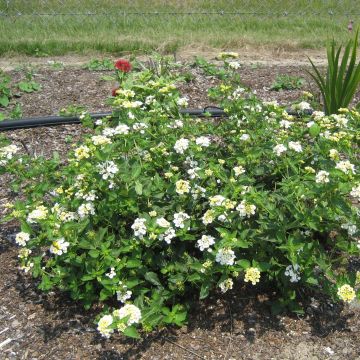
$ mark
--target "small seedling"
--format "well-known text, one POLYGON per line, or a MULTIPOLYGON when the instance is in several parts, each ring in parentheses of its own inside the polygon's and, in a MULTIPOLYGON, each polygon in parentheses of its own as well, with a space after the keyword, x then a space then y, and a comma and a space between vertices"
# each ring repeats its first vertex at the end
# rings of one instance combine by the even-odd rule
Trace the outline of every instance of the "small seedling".
POLYGON ((50 60, 46 63, 52 67, 52 69, 56 70, 60 70, 64 69, 64 64, 63 62, 59 62, 52 60, 50 60))
POLYGON ((67 135, 65 138, 65 143, 69 144, 73 141, 73 137, 71 135, 67 135))
POLYGON ((92 71, 97 71, 114 70, 114 62, 110 59, 104 59, 100 60, 96 59, 93 59, 83 66, 83 69, 86 69, 92 71))
POLYGON ((1 70, 0 71, 0 107, 6 107, 9 105, 12 94, 9 86, 10 82, 10 77, 7 75, 1 70))
POLYGON ((219 79, 223 79, 225 78, 227 74, 226 70, 219 68, 215 65, 200 57, 196 57, 193 66, 195 67, 199 67, 204 73, 206 75, 218 77, 219 79))
POLYGON ((187 73, 183 73, 182 76, 185 82, 188 83, 192 82, 195 78, 195 76, 190 72, 185 72, 187 73))
POLYGON ((100 80, 103 81, 114 81, 117 79, 113 76, 109 75, 104 75, 100 77, 100 80))
POLYGON ((17 84, 17 86, 22 92, 31 93, 35 91, 39 91, 41 89, 41 85, 35 81, 33 80, 34 76, 33 70, 31 68, 27 68, 25 73, 26 81, 22 81, 17 84))
POLYGON ((291 76, 286 74, 282 74, 277 76, 275 81, 272 85, 270 89, 271 90, 275 91, 284 90, 291 90, 300 89, 303 85, 305 81, 303 78, 296 76, 291 76))
POLYGON ((11 111, 9 115, 10 115, 10 118, 15 119, 23 118, 21 117, 23 116, 22 109, 19 103, 16 103, 15 108, 11 111))
POLYGON ((75 116, 79 115, 85 111, 85 107, 80 105, 68 105, 67 107, 60 110, 59 115, 64 117, 75 116))

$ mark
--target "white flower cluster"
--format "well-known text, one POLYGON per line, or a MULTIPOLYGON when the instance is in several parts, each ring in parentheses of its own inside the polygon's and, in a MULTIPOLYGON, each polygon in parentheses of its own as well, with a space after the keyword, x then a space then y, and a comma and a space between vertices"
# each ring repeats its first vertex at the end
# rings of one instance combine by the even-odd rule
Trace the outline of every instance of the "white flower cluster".
POLYGON ((292 123, 292 122, 283 119, 283 121, 282 119, 279 123, 280 127, 283 127, 285 129, 289 129, 291 127, 292 123))
POLYGON ((302 144, 301 146, 300 142, 296 142, 290 141, 288 145, 290 150, 291 149, 294 150, 296 152, 302 152, 302 144))
POLYGON ((149 128, 148 127, 148 125, 144 123, 140 122, 138 122, 133 124, 133 130, 142 133, 140 134, 144 134, 145 133, 145 129, 149 128))
POLYGON ((201 239, 197 240, 197 246, 199 247, 200 251, 203 251, 207 249, 210 253, 212 251, 211 247, 214 243, 215 245, 215 238, 211 236, 207 235, 202 235, 201 239))
POLYGON ((158 218, 156 221, 157 225, 164 228, 169 228, 170 224, 166 219, 162 217, 163 218, 158 218))
POLYGON ((22 246, 26 246, 26 244, 30 239, 30 234, 25 232, 20 232, 16 234, 15 241, 18 245, 22 246))
POLYGON ((276 145, 273 149, 274 153, 278 156, 280 156, 284 153, 286 152, 288 148, 296 152, 302 152, 302 144, 301 146, 300 142, 296 142, 290 141, 287 148, 284 144, 280 144, 276 145))
POLYGON ((287 150, 286 146, 282 144, 280 144, 276 145, 273 149, 273 150, 277 156, 281 156, 283 153, 287 151, 287 150))
POLYGON ((322 170, 318 172, 315 177, 315 182, 318 183, 323 183, 321 184, 328 183, 330 181, 329 178, 329 172, 322 170))
POLYGON ((285 276, 291 277, 290 278, 290 282, 297 282, 301 279, 300 274, 300 266, 297 264, 293 265, 291 265, 287 266, 285 272, 285 276))
POLYGON ((50 252, 56 255, 61 255, 67 252, 67 249, 70 244, 63 238, 60 238, 60 239, 53 241, 51 246, 50 247, 50 252))
POLYGON ((181 195, 185 194, 190 192, 191 187, 189 182, 185 180, 178 180, 175 185, 176 185, 176 192, 181 195))
POLYGON ((177 152, 175 153, 184 154, 184 151, 188 149, 189 145, 189 140, 184 138, 180 138, 182 139, 177 140, 174 146, 174 150, 177 152))
POLYGON ((174 218, 173 222, 175 226, 175 227, 180 228, 184 228, 184 222, 189 219, 190 219, 190 216, 186 213, 184 212, 174 213, 174 218))
POLYGON ((351 236, 352 236, 356 234, 357 230, 358 230, 356 225, 355 224, 347 223, 346 224, 342 224, 341 227, 343 229, 347 230, 347 231, 350 237, 351 236))
POLYGON ((206 225, 211 224, 214 220, 214 218, 215 214, 213 210, 207 210, 204 214, 202 218, 202 221, 204 225, 206 225))
POLYGON ((48 214, 48 210, 45 206, 41 205, 37 207, 34 210, 29 213, 27 218, 27 222, 32 223, 36 223, 40 220, 44 220, 47 218, 48 214))
POLYGON ((357 185, 353 187, 352 188, 351 193, 350 191, 350 195, 358 200, 360 200, 360 184, 357 185))
POLYGON ((90 202, 86 202, 88 203, 81 204, 78 209, 77 212, 79 216, 80 219, 83 219, 89 215, 93 215, 95 214, 95 210, 94 205, 90 202))
POLYGON ((101 135, 95 135, 90 138, 95 146, 102 145, 110 144, 111 143, 111 139, 105 136, 101 135))
POLYGON ((119 170, 116 164, 112 161, 105 161, 104 163, 98 164, 97 168, 98 167, 100 175, 102 175, 103 180, 112 179, 119 170))
POLYGON ((229 278, 225 280, 219 284, 220 290, 221 288, 222 293, 226 293, 227 291, 232 289, 233 287, 233 280, 230 278, 229 278))
POLYGON ((4 147, 0 148, 0 167, 1 165, 3 166, 7 164, 8 160, 10 160, 14 157, 12 156, 17 153, 20 149, 18 146, 11 144, 4 147))
POLYGON ((209 147, 211 143, 210 139, 209 138, 205 136, 201 136, 201 137, 196 138, 195 143, 196 141, 196 144, 202 147, 209 147))
POLYGON ((89 147, 85 145, 82 145, 80 146, 74 150, 74 154, 77 160, 80 160, 85 158, 89 158, 90 156, 90 152, 91 152, 89 147))
POLYGON ((95 201, 98 197, 95 190, 91 190, 88 192, 84 192, 83 190, 79 190, 79 191, 75 193, 75 197, 81 199, 88 201, 95 201))
POLYGON ((233 265, 236 257, 234 251, 228 248, 222 248, 217 252, 215 260, 217 262, 221 264, 219 265, 233 265))
POLYGON ((114 267, 111 267, 110 271, 104 275, 111 279, 115 277, 116 276, 116 272, 114 267))
POLYGON ((128 125, 119 123, 115 128, 107 127, 103 129, 103 135, 106 137, 112 137, 118 135, 125 135, 129 134, 129 131, 130 129, 128 125))
POLYGON ((169 227, 164 233, 159 235, 159 239, 162 240, 163 240, 168 244, 170 244, 172 239, 175 237, 176 237, 176 233, 174 229, 171 227, 169 227))
POLYGON ((146 235, 147 229, 145 223, 146 223, 146 219, 144 218, 136 218, 131 228, 132 228, 134 232, 134 236, 139 238, 141 239, 146 235))
POLYGON ((174 128, 174 129, 178 128, 182 128, 184 125, 182 120, 177 119, 175 120, 170 124, 166 126, 169 128, 174 128))
POLYGON ((245 168, 242 166, 241 165, 234 167, 233 170, 236 177, 237 177, 246 172, 245 168))
POLYGON ((177 101, 177 105, 184 107, 187 107, 188 105, 188 98, 184 97, 180 98, 177 101))
POLYGON ((248 134, 242 134, 239 139, 243 141, 246 141, 250 139, 250 135, 248 134))
POLYGON ((116 99, 114 102, 114 104, 118 105, 126 109, 133 109, 141 107, 144 104, 140 101, 132 101, 120 99, 116 99))
POLYGON ((113 317, 110 315, 105 315, 99 320, 98 324, 97 329, 103 337, 107 338, 111 337, 109 336, 115 331, 110 327, 113 322, 113 317))
POLYGON ((214 195, 216 196, 209 197, 209 204, 211 207, 216 206, 222 206, 226 199, 224 196, 220 195, 214 195))
POLYGON ((127 323, 126 325, 129 326, 136 323, 139 323, 141 319, 141 312, 139 308, 132 304, 127 304, 120 308, 121 309, 113 311, 114 316, 120 319, 128 318, 127 323))
POLYGON ((244 199, 236 208, 236 209, 239 213, 240 217, 248 217, 248 218, 252 215, 254 215, 256 210, 256 206, 252 204, 247 203, 244 199))
POLYGON ((116 292, 117 298, 117 300, 123 303, 124 303, 129 299, 130 299, 132 295, 132 291, 128 290, 127 291, 127 286, 120 281, 119 284, 121 287, 121 289, 116 292))
POLYGON ((245 91, 245 89, 241 87, 237 87, 239 88, 236 88, 232 94, 227 98, 230 100, 237 100, 241 98, 245 91))
POLYGON ((348 160, 344 160, 346 161, 341 161, 336 164, 335 168, 340 170, 344 172, 345 174, 349 174, 350 173, 355 174, 355 165, 350 163, 348 160))
POLYGON ((228 63, 229 68, 234 69, 232 70, 236 70, 240 68, 240 63, 236 61, 232 61, 228 63))

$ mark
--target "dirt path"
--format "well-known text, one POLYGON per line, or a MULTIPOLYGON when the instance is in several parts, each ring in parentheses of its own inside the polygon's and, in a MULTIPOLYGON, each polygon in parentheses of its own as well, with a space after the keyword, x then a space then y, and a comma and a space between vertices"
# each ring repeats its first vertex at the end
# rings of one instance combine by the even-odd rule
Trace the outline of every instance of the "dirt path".
MULTIPOLYGON (((252 64, 256 63, 267 66, 303 66, 309 64, 307 57, 308 56, 313 60, 315 64, 326 65, 326 53, 324 49, 318 50, 311 49, 305 50, 295 50, 291 51, 281 48, 254 48, 246 46, 240 49, 228 49, 239 53, 239 59, 242 64, 252 64)), ((96 53, 92 53, 87 55, 70 55, 42 57, 26 56, 0 57, 0 69, 7 71, 15 70, 18 66, 26 64, 39 65, 47 65, 49 61, 61 62, 65 65, 78 67, 83 65, 93 58, 102 58, 106 57, 116 59, 116 56, 96 53)), ((200 48, 193 46, 189 46, 179 50, 176 54, 176 59, 181 60, 188 61, 192 59, 196 56, 200 56, 210 60, 215 58, 218 53, 224 50, 204 47, 200 48)), ((139 56, 140 60, 146 56, 139 56)))

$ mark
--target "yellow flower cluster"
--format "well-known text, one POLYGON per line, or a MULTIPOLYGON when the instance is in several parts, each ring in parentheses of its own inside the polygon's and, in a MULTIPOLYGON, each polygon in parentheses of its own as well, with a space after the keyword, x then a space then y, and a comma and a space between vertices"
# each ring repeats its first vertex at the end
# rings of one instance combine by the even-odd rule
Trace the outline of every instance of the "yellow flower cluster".
POLYGON ((245 273, 245 277, 244 281, 246 282, 250 282, 249 281, 254 285, 260 281, 260 271, 258 268, 254 267, 249 267, 251 268, 246 269, 245 273))
POLYGON ((337 292, 337 293, 340 299, 344 301, 349 303, 354 299, 356 295, 354 290, 350 285, 346 284, 337 289, 339 290, 337 292))
POLYGON ((176 183, 176 192, 181 195, 190 192, 190 185, 188 181, 184 180, 178 180, 176 183))

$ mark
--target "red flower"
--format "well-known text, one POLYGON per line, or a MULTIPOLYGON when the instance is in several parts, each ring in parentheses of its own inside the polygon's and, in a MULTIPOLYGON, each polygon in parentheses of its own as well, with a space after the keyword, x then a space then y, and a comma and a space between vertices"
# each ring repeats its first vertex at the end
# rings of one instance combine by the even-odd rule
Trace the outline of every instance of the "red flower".
POLYGON ((116 91, 120 88, 115 88, 113 89, 112 90, 112 96, 115 97, 116 97, 117 93, 116 95, 116 91))
POLYGON ((128 61, 124 59, 120 59, 116 61, 114 67, 115 65, 115 68, 125 73, 129 72, 130 71, 132 67, 129 61, 128 61))

